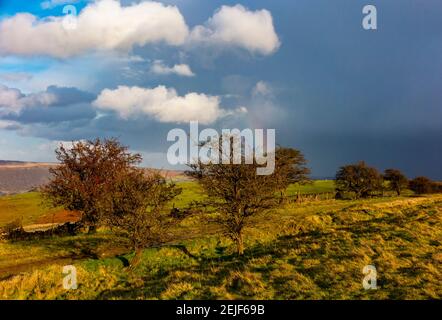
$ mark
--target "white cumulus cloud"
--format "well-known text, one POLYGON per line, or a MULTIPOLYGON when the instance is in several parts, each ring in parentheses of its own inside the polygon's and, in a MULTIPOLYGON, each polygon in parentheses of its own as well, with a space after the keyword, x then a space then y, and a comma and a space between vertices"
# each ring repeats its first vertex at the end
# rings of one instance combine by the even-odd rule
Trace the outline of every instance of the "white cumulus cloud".
POLYGON ((126 119, 140 115, 145 114, 161 122, 171 122, 180 123, 192 121, 198 121, 203 124, 210 124, 227 113, 220 106, 220 98, 217 96, 212 96, 201 93, 190 92, 183 96, 179 96, 174 88, 168 88, 164 86, 158 86, 154 88, 145 88, 137 87, 119 86, 116 90, 104 89, 93 103, 95 107, 105 110, 112 110, 118 113, 122 118, 126 119))
POLYGON ((57 98, 54 94, 46 92, 32 93, 27 95, 23 94, 20 90, 14 88, 10 88, 0 84, 0 115, 11 114, 18 114, 22 109, 26 107, 39 106, 48 106, 56 102, 57 98))
POLYGON ((170 67, 166 65, 160 60, 155 60, 152 65, 151 70, 151 72, 156 73, 154 74, 165 75, 174 74, 182 76, 190 77, 195 76, 190 67, 186 64, 175 64, 174 66, 170 67))
POLYGON ((196 26, 192 31, 189 38, 190 44, 203 44, 238 47, 243 48, 251 52, 265 55, 269 55, 278 49, 280 42, 274 28, 272 15, 269 11, 264 9, 255 11, 251 11, 239 4, 234 6, 223 6, 206 22, 204 26, 196 26))
MULTIPOLYGON (((203 46, 227 48, 232 47, 245 49, 253 53, 268 55, 276 51, 281 44, 274 27, 272 14, 266 9, 252 11, 239 4, 234 6, 222 6, 202 25, 195 26, 190 33, 183 16, 177 7, 153 1, 143 1, 123 7, 118 0, 98 0, 87 4, 76 16, 55 16, 40 18, 29 13, 19 13, 0 20, 0 55, 44 55, 59 58, 65 58, 97 51, 112 51, 129 52, 135 45, 143 46, 148 44, 163 43, 174 46, 194 47, 203 46)), ((190 67, 183 65, 175 65, 167 72, 187 75, 191 73, 190 67)), ((42 7, 49 8, 62 4, 75 2, 75 0, 49 0, 42 3, 42 7)))
POLYGON ((88 5, 79 13, 74 24, 75 28, 65 28, 67 17, 51 17, 42 19, 27 13, 20 13, 0 21, 0 55, 47 55, 60 58, 64 58, 92 51, 111 50, 130 51, 134 46, 162 42, 176 46, 184 44, 189 33, 185 20, 176 6, 168 6, 157 2, 145 1, 128 6, 122 7, 119 1, 113 0, 101 0, 88 5))

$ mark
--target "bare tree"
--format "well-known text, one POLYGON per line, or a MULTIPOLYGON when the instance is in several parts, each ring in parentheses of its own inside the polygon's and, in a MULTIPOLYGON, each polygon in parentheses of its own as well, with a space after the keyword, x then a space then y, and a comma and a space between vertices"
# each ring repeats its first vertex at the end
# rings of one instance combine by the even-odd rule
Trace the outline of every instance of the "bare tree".
POLYGON ((134 251, 135 255, 130 263, 133 268, 139 263, 143 249, 150 246, 157 245, 170 241, 173 237, 169 232, 171 227, 181 220, 170 214, 172 213, 168 206, 169 202, 182 192, 173 182, 167 182, 158 172, 152 171, 147 173, 141 169, 133 169, 116 182, 114 192, 107 197, 106 202, 106 209, 108 213, 105 216, 105 222, 121 235, 130 248, 134 251))
POLYGON ((347 165, 340 168, 336 174, 335 182, 337 189, 338 193, 343 192, 353 192, 356 198, 367 197, 371 195, 374 192, 382 190, 382 179, 379 173, 375 168, 367 166, 365 162, 362 161, 355 164, 347 165))
POLYGON ((409 182, 409 187, 411 190, 417 194, 428 194, 433 192, 434 190, 434 182, 430 179, 424 176, 420 176, 413 179, 409 182))
POLYGON ((386 169, 384 172, 383 178, 384 180, 389 182, 389 188, 397 193, 398 196, 400 196, 403 189, 407 188, 408 184, 408 180, 404 174, 400 171, 396 169, 386 169))
POLYGON ((276 164, 274 178, 277 181, 279 193, 280 191, 281 202, 284 202, 286 199, 286 190, 290 184, 305 184, 311 181, 308 176, 310 173, 310 169, 306 167, 307 162, 303 154, 299 150, 291 148, 278 147, 275 152, 276 164))
MULTIPOLYGON (((225 233, 236 245, 236 251, 241 256, 244 252, 244 245, 243 232, 244 228, 248 223, 251 217, 277 206, 279 202, 276 193, 280 188, 278 179, 275 179, 275 173, 268 175, 257 175, 257 168, 260 167, 255 156, 251 164, 246 164, 245 154, 241 154, 241 164, 233 164, 233 151, 227 152, 221 148, 219 148, 220 155, 224 154, 226 157, 230 157, 230 164, 224 164, 215 162, 203 163, 199 161, 195 164, 190 165, 192 170, 185 172, 190 176, 196 179, 207 193, 208 197, 204 202, 208 206, 213 207, 217 211, 218 215, 215 221, 222 226, 225 233)), ((230 145, 233 146, 233 137, 230 145)))

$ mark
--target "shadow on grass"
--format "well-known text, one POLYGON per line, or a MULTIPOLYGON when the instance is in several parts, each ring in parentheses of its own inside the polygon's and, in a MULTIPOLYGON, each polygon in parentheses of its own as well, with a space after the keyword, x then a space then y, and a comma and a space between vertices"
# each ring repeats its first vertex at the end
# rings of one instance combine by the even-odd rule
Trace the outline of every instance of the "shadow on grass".
MULTIPOLYGON (((141 281, 136 285, 128 283, 126 287, 104 291, 98 295, 96 299, 164 298, 164 293, 169 289, 171 284, 192 284, 189 289, 179 292, 172 298, 183 299, 217 299, 229 297, 238 297, 243 299, 256 298, 253 288, 255 282, 259 286, 261 281, 266 291, 276 293, 273 297, 293 299, 339 298, 349 296, 356 298, 382 298, 381 293, 364 291, 361 282, 363 277, 362 268, 368 259, 376 262, 384 248, 380 248, 366 254, 358 252, 359 242, 363 239, 371 241, 376 246, 376 236, 382 235, 385 241, 399 239, 411 244, 409 251, 413 249, 413 243, 417 241, 406 228, 411 221, 418 221, 417 211, 413 210, 400 215, 388 214, 379 217, 374 215, 368 220, 341 222, 323 230, 313 230, 292 235, 280 235, 273 241, 266 243, 257 243, 247 248, 244 255, 225 254, 224 250, 215 249, 212 256, 199 255, 194 257, 195 263, 189 267, 177 265, 162 267, 152 275, 148 270, 141 268, 136 272, 141 281), (293 281, 295 275, 295 284, 300 283, 301 288, 288 288, 288 282, 293 281), (220 294, 210 288, 221 288, 224 292, 220 294), (281 264, 290 271, 279 270, 281 264), (258 274, 257 279, 253 280, 253 274, 258 274), (249 274, 251 283, 247 283, 249 274), (297 255, 292 252, 303 252, 297 255), (293 253, 287 257, 288 252, 293 253)), ((379 274, 378 283, 380 287, 389 286, 389 298, 401 299, 407 296, 406 287, 395 289, 395 283, 400 284, 402 277, 419 277, 422 271, 412 267, 403 267, 389 273, 389 277, 385 278, 383 274, 379 274)), ((396 259, 401 258, 394 246, 386 249, 392 254, 390 263, 401 263, 396 259)))
MULTIPOLYGON (((137 270, 137 274, 142 280, 138 286, 134 286, 130 284, 125 288, 109 289, 100 293, 96 298, 99 299, 113 299, 117 298, 121 299, 148 298, 160 298, 172 281, 187 282, 194 283, 197 276, 198 287, 203 291, 198 294, 197 299, 215 299, 219 298, 210 291, 209 288, 226 286, 227 279, 231 276, 232 272, 258 272, 266 283, 271 283, 275 291, 282 291, 285 284, 284 278, 277 281, 270 281, 270 274, 276 267, 270 263, 264 266, 257 266, 250 268, 250 263, 257 259, 271 256, 272 260, 284 259, 286 250, 315 243, 320 239, 327 236, 327 233, 315 232, 311 232, 293 236, 281 236, 273 242, 269 244, 256 244, 248 248, 242 257, 235 254, 223 254, 215 257, 195 256, 196 265, 189 267, 160 268, 155 274, 151 275, 141 267, 137 270), (178 279, 171 278, 175 272, 182 272, 186 274, 178 279)), ((237 294, 240 290, 243 296, 248 294, 241 289, 242 284, 241 279, 227 284, 227 290, 232 294, 237 294)), ((310 250, 308 257, 312 259, 320 259, 324 258, 324 252, 322 248, 310 250)), ((314 270, 312 269, 305 269, 298 266, 297 271, 303 273, 305 277, 309 277, 314 270)), ((253 298, 252 293, 248 298, 253 298)))

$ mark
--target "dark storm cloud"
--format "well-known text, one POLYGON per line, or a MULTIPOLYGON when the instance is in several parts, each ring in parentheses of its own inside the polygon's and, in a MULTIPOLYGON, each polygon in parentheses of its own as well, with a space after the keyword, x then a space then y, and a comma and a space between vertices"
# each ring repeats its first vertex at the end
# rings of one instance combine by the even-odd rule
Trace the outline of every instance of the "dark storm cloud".
POLYGON ((46 91, 51 94, 55 95, 57 98, 55 105, 64 106, 81 103, 90 103, 95 99, 95 95, 91 93, 83 91, 73 87, 67 87, 49 86, 46 91))
POLYGON ((23 124, 36 123, 48 123, 68 121, 72 121, 80 119, 93 119, 97 114, 90 104, 78 103, 80 104, 45 106, 29 107, 22 110, 19 115, 12 114, 2 117, 5 119, 19 122, 23 124))
MULTIPOLYGON (((96 115, 96 111, 92 108, 90 103, 95 99, 95 95, 72 87, 65 87, 49 86, 46 91, 38 93, 40 95, 45 94, 52 97, 49 103, 41 103, 41 101, 37 99, 31 100, 33 102, 28 102, 16 113, 8 113, 0 117, 5 120, 11 120, 22 124, 37 123, 48 123, 68 121, 73 121, 81 119, 93 119, 96 115)), ((25 94, 20 93, 19 99, 27 98, 25 94)))
POLYGON ((260 62, 260 70, 268 80, 284 89, 277 95, 278 105, 286 111, 284 119, 277 124, 277 136, 282 144, 295 146, 305 151, 315 176, 332 176, 339 166, 356 160, 366 160, 381 169, 392 167, 402 168, 410 176, 421 174, 442 180, 441 162, 442 158, 442 19, 442 4, 438 1, 427 1, 418 4, 414 1, 372 1, 378 8, 378 31, 366 31, 361 28, 362 11, 365 1, 313 1, 301 1, 294 2, 290 11, 278 1, 270 8, 275 17, 276 28, 280 32, 283 45, 273 58, 260 62))

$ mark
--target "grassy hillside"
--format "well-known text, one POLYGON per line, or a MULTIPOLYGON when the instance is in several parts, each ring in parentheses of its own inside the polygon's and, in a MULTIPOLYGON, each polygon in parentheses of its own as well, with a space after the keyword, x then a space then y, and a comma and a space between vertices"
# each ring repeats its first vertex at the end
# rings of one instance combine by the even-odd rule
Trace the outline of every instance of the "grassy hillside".
MULTIPOLYGON (((36 242, 0 243, 0 298, 49 299, 237 299, 384 299, 413 299, 442 298, 442 194, 423 197, 403 197, 350 201, 321 200, 297 204, 291 203, 284 207, 253 219, 246 233, 246 251, 244 257, 235 256, 231 243, 219 234, 219 229, 201 216, 191 217, 174 230, 178 238, 177 243, 185 245, 192 255, 188 255, 171 244, 145 250, 141 265, 132 273, 125 271, 121 258, 114 257, 120 252, 113 242, 113 235, 104 230, 93 236, 86 235, 49 239, 36 242), (68 292, 62 288, 62 265, 73 264, 77 267, 79 288, 68 292), (369 264, 375 265, 378 273, 378 289, 367 291, 362 288, 363 267, 369 264)), ((199 196, 199 189, 194 183, 183 184, 185 191, 176 205, 183 204, 199 196)))

